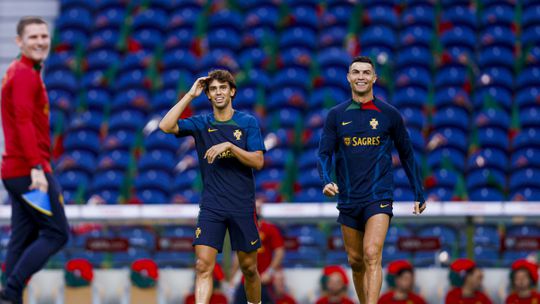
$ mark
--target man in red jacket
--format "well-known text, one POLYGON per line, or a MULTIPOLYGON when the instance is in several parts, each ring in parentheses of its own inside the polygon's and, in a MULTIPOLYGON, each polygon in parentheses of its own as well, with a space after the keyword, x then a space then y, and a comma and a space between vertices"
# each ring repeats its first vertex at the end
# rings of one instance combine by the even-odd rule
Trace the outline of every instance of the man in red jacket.
POLYGON ((6 283, 0 295, 0 304, 15 303, 22 303, 22 293, 27 280, 44 266, 50 257, 62 248, 68 240, 68 226, 63 207, 63 199, 59 185, 52 173, 50 162, 49 103, 45 86, 41 78, 41 67, 49 52, 50 38, 47 22, 38 17, 24 17, 18 22, 16 42, 22 54, 11 63, 2 81, 1 96, 1 107, 2 123, 5 139, 5 149, 2 159, 1 172, 2 180, 11 200, 11 226, 12 232, 6 256, 6 283), (50 206, 38 206, 37 201, 27 200, 22 195, 35 190, 34 194, 48 196, 50 206))
POLYGON ((507 304, 540 304, 540 294, 536 290, 537 283, 539 278, 537 265, 524 259, 521 259, 514 262, 511 267, 510 280, 512 292, 507 298, 505 302, 507 304))
POLYGON ((349 280, 345 271, 342 267, 335 265, 327 266, 323 269, 323 274, 321 278, 321 288, 324 294, 316 302, 316 304, 353 304, 354 302, 347 296, 348 286, 349 280))
POLYGON ((487 295, 481 291, 482 288, 483 274, 481 269, 477 267, 475 262, 469 259, 463 258, 455 260, 450 266, 449 278, 453 287, 447 294, 445 302, 447 304, 492 304, 492 302, 487 295))
POLYGON ((386 278, 387 282, 391 289, 391 290, 382 295, 377 304, 426 304, 425 300, 421 297, 413 292, 414 284, 414 270, 412 264, 405 260, 397 260, 389 263, 386 278))

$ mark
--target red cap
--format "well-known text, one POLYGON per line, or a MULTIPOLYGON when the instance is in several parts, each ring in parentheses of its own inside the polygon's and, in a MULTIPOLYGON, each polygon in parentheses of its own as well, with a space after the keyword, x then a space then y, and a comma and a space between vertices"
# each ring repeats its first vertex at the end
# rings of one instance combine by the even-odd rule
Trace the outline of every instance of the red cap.
POLYGON ((525 259, 520 259, 516 261, 512 264, 511 268, 513 272, 518 270, 521 269, 525 269, 529 274, 534 284, 537 284, 538 282, 539 277, 538 272, 538 265, 525 259))
POLYGON ((348 285, 348 278, 345 270, 341 267, 337 265, 332 265, 330 266, 326 266, 323 270, 323 275, 325 276, 329 276, 334 273, 336 273, 340 274, 345 285, 348 285))
POLYGON ((450 269, 455 272, 456 272, 468 271, 476 267, 476 263, 473 261, 469 259, 465 258, 461 258, 456 260, 450 265, 450 269))
POLYGON ((400 272, 404 270, 408 270, 413 271, 413 267, 411 263, 406 260, 397 260, 388 264, 388 273, 393 275, 397 275, 400 272))

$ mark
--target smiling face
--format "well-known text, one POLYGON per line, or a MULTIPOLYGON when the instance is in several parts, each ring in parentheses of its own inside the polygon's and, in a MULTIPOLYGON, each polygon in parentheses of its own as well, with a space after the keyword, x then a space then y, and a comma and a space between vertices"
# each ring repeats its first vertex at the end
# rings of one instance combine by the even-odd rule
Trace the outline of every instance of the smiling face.
POLYGON ((220 82, 219 80, 213 79, 208 85, 207 91, 207 95, 211 102, 213 107, 219 110, 225 109, 231 106, 231 100, 235 93, 235 89, 230 87, 229 82, 220 82))
POLYGON ((513 283, 512 281, 515 290, 518 291, 525 291, 530 289, 531 288, 531 284, 532 282, 529 274, 527 270, 523 269, 519 269, 517 270, 516 270, 513 276, 513 283))
POLYGON ((46 24, 37 24, 33 23, 25 26, 23 30, 21 35, 17 36, 16 42, 20 49, 22 54, 26 57, 37 63, 40 63, 44 61, 48 55, 50 47, 50 37, 48 27, 46 24))
POLYGON ((354 95, 361 96, 372 95, 373 85, 377 78, 373 67, 370 63, 364 62, 355 62, 349 67, 349 71, 347 75, 347 79, 350 85, 352 91, 354 95))

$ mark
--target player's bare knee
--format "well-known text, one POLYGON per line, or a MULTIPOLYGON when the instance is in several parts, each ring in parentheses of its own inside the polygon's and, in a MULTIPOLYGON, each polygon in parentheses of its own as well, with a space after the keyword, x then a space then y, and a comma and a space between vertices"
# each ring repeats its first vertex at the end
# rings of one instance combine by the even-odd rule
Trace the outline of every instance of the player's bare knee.
POLYGON ((357 254, 349 254, 348 257, 348 262, 353 272, 362 272, 364 269, 364 263, 363 258, 361 255, 357 254))
POLYGON ((241 265, 241 270, 243 274, 246 278, 252 278, 256 276, 257 274, 257 264, 255 263, 243 263, 245 264, 241 265))
POLYGON ((206 275, 211 275, 212 272, 215 264, 216 263, 202 258, 197 258, 195 264, 195 269, 197 274, 205 276, 206 275))
POLYGON ((364 263, 366 267, 370 267, 379 265, 381 262, 382 256, 381 258, 382 252, 380 247, 375 245, 369 245, 364 248, 363 264, 364 263))

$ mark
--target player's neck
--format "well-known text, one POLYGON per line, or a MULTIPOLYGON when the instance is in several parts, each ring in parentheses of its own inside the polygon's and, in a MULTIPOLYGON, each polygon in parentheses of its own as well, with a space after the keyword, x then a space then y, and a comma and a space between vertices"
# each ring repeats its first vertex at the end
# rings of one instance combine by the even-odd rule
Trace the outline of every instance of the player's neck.
POLYGON ((404 291, 397 289, 394 292, 394 300, 406 300, 408 297, 408 293, 404 291))
POLYGON ((372 101, 374 99, 373 92, 371 91, 367 92, 365 93, 367 94, 357 94, 353 92, 353 94, 352 98, 354 102, 362 104, 365 103, 372 101))
POLYGON ((467 286, 463 286, 462 289, 462 296, 466 298, 474 297, 475 293, 475 291, 474 289, 467 286))
POLYGON ((232 107, 228 107, 224 109, 219 109, 215 108, 213 109, 214 117, 217 121, 227 121, 233 118, 234 110, 232 107))

